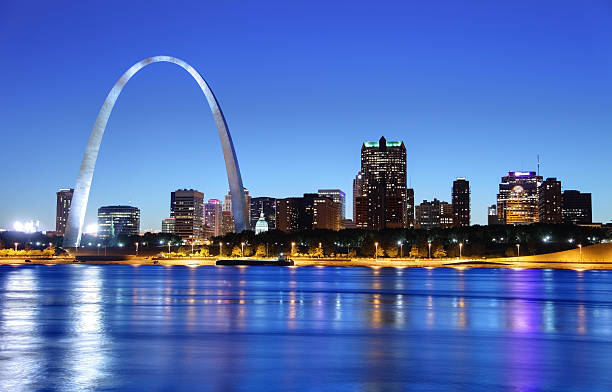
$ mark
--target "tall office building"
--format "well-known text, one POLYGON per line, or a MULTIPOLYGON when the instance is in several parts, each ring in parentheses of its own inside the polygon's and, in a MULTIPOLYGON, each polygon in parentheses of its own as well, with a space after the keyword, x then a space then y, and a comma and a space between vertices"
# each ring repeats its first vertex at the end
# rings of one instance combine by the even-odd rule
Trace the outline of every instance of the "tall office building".
POLYGON ((339 189, 318 189, 318 196, 325 196, 329 197, 340 206, 340 220, 343 221, 346 219, 345 210, 345 193, 339 189))
POLYGON ((261 214, 263 212, 265 221, 266 221, 268 230, 272 230, 276 229, 276 198, 268 197, 258 197, 254 198, 251 198, 250 205, 250 214, 251 230, 255 231, 258 222, 261 214))
POLYGON ((366 215, 366 225, 368 229, 378 230, 386 228, 401 228, 406 226, 406 149, 403 142, 395 141, 388 141, 382 136, 378 142, 364 142, 361 149, 361 171, 363 175, 363 191, 367 208, 366 215))
POLYGON ((353 220, 356 228, 366 228, 367 226, 366 213, 367 215, 367 204, 365 198, 365 194, 363 188, 364 182, 363 177, 363 173, 359 171, 353 181, 353 220))
POLYGON ((564 223, 583 224, 588 224, 592 223, 592 206, 591 193, 582 193, 576 190, 565 190, 562 194, 562 215, 564 223))
POLYGON ((221 224, 221 228, 220 235, 224 235, 228 233, 231 233, 235 231, 234 221, 233 219, 232 212, 227 210, 222 210, 221 224))
POLYGON ((116 238, 119 236, 135 236, 140 234, 140 211, 138 208, 130 206, 103 206, 98 209, 98 237, 104 239, 109 239, 116 238))
POLYGON ((170 217, 162 220, 162 228, 161 232, 165 234, 174 234, 175 230, 175 218, 170 217))
POLYGON ((452 191, 452 202, 453 226, 458 227, 466 227, 470 226, 470 183, 464 178, 458 178, 453 182, 452 191))
POLYGON ((328 197, 310 193, 306 194, 302 197, 296 197, 281 199, 277 199, 277 220, 276 218, 277 229, 287 232, 316 229, 340 230, 340 205, 328 197))
POLYGON ((414 188, 407 188, 406 193, 406 221, 407 227, 415 227, 415 209, 414 188))
POLYGON ((185 240, 198 240, 203 239, 204 217, 204 193, 191 189, 180 189, 171 193, 171 217, 175 218, 175 234, 185 240))
POLYGON ((449 228, 454 226, 454 209, 452 204, 445 202, 440 202, 440 222, 439 226, 443 228, 449 228))
POLYGON ((560 223, 563 221, 562 208, 562 201, 561 182, 554 178, 548 178, 539 186, 538 193, 538 212, 539 222, 548 223, 560 223))
POLYGON ((70 207, 74 191, 74 189, 60 189, 56 194, 57 198, 56 205, 56 235, 64 235, 66 228, 70 207))
POLYGON ((219 236, 221 232, 222 209, 222 205, 220 201, 216 199, 209 199, 207 203, 204 204, 204 225, 205 237, 208 238, 212 236, 219 236))
POLYGON ((538 188, 542 181, 542 177, 531 171, 525 172, 516 171, 514 172, 508 172, 508 175, 503 177, 499 186, 499 192, 497 196, 497 210, 499 218, 506 224, 527 224, 539 221, 538 206, 538 188))

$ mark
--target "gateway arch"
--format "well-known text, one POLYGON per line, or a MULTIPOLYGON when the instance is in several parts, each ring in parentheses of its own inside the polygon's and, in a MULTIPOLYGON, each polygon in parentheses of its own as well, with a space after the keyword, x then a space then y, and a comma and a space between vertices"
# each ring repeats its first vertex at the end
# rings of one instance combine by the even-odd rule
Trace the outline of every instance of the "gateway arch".
POLYGON ((183 68, 195 79, 205 96, 216 123, 224 157, 231 196, 233 215, 236 233, 245 230, 248 219, 246 201, 244 190, 236 154, 226 121, 217 100, 209 86, 199 73, 187 63, 177 58, 166 56, 155 56, 143 60, 135 64, 125 72, 112 88, 105 100, 97 117, 86 148, 75 185, 63 243, 63 247, 78 247, 80 243, 86 210, 94 171, 100 146, 107 122, 118 97, 123 88, 133 75, 149 64, 160 62, 167 62, 175 64, 183 68))

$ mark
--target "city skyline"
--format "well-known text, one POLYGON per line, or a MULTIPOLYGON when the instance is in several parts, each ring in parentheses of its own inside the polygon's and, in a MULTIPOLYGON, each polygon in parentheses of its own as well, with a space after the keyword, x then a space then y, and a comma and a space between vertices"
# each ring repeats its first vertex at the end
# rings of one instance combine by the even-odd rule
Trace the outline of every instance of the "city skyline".
MULTIPOLYGON (((418 5, 393 7, 415 24, 357 3, 344 27, 351 36, 334 28, 333 22, 343 11, 331 5, 324 16, 307 7, 299 10, 328 34, 311 37, 309 25, 299 21, 298 14, 283 15, 293 24, 282 38, 270 30, 253 30, 253 13, 264 22, 284 11, 280 9, 265 17, 272 4, 246 10, 228 10, 219 21, 206 21, 218 27, 227 22, 238 29, 221 37, 208 38, 194 26, 197 40, 185 35, 181 23, 199 17, 183 10, 168 15, 156 10, 148 21, 135 22, 156 38, 130 43, 115 38, 134 29, 126 23, 139 9, 127 4, 124 17, 109 35, 75 34, 70 25, 81 18, 100 30, 110 11, 90 8, 85 15, 82 8, 46 10, 67 28, 57 31, 43 14, 26 19, 19 3, 5 8, 1 40, 13 62, 4 64, 3 83, 16 94, 1 98, 4 126, 13 143, 0 163, 12 174, 13 186, 28 190, 17 197, 9 192, 0 195, 0 203, 11 208, 0 209, 0 227, 11 228, 14 220, 40 220, 43 229, 54 230, 55 191, 73 187, 76 173, 74 162, 79 160, 104 95, 129 64, 159 52, 182 57, 205 75, 224 106, 235 142, 244 182, 253 196, 293 197, 322 188, 336 188, 350 194, 352 180, 359 167, 358 148, 363 141, 375 141, 382 133, 390 140, 405 140, 407 150, 408 186, 415 189, 415 200, 450 199, 452 181, 458 177, 468 177, 472 190, 472 224, 486 224, 488 206, 495 202, 499 177, 509 170, 535 170, 537 153, 542 158, 541 176, 560 178, 565 189, 576 189, 593 194, 593 222, 610 222, 609 187, 594 174, 611 168, 606 155, 612 144, 606 137, 612 114, 600 103, 610 101, 609 37, 612 28, 601 22, 597 9, 534 5, 485 10, 473 4, 435 13, 418 5), (491 11, 488 20, 479 20, 463 38, 451 37, 451 30, 468 26, 452 13, 467 15, 491 11), (107 47, 117 45, 110 55, 74 50, 70 44, 107 47), (259 43, 252 49, 243 41, 252 34, 257 43, 271 40, 283 49, 275 52, 259 43), (320 50, 299 53, 289 45, 293 41, 318 45, 320 50), (506 46, 497 50, 494 40, 471 38, 493 30, 506 46), (174 28, 156 32, 151 26, 167 15, 174 28), (368 29, 371 38, 359 31, 362 21, 371 20, 381 29, 368 29), (424 148, 433 134, 444 140, 433 150, 424 148), (291 147, 289 160, 280 166, 275 156, 291 147), (32 67, 40 56, 45 57, 45 68, 34 72, 32 67), (548 13, 547 21, 530 17, 528 11, 548 13), (585 138, 588 148, 576 149, 575 137, 585 138), (255 62, 248 60, 255 49, 262 51, 255 62), (589 70, 589 76, 573 72, 578 67, 589 70), (49 52, 47 40, 61 43, 49 52), (210 53, 216 49, 226 56, 211 58, 210 53), (277 113, 273 120, 264 114, 272 109, 277 113), (375 43, 383 41, 386 45, 380 53, 375 43), (365 42, 356 50, 351 42, 365 42), (583 17, 578 22, 571 16, 577 13, 583 17), (308 131, 308 139, 297 139, 308 131)), ((166 217, 167 193, 177 188, 197 188, 209 198, 221 199, 227 190, 222 157, 209 113, 190 78, 162 64, 152 66, 135 77, 120 99, 104 141, 94 184, 85 223, 95 223, 97 206, 127 204, 141 208, 143 230, 158 229, 162 218, 166 217), (182 159, 171 158, 179 151, 182 159), (181 165, 195 169, 180 170, 181 165)), ((352 198, 348 197, 346 208, 352 212, 352 198)))

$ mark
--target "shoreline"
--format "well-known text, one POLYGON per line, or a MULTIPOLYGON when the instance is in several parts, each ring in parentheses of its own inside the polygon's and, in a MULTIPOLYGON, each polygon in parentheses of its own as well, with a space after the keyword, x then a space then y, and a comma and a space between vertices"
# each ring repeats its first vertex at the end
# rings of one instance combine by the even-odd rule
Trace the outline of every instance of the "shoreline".
MULTIPOLYGON (((590 270, 612 270, 612 262, 592 261, 544 261, 510 260, 506 258, 474 259, 360 259, 319 259, 298 257, 293 259, 295 266, 284 266, 284 268, 292 268, 313 266, 318 267, 340 267, 399 268, 452 268, 460 270, 478 268, 523 269, 566 269, 579 271, 590 270)), ((18 266, 23 265, 110 265, 131 265, 135 267, 143 265, 176 266, 198 267, 203 266, 215 266, 216 258, 192 258, 170 259, 136 258, 122 259, 109 257, 104 260, 77 261, 73 258, 53 258, 49 259, 23 258, 0 258, 0 265, 18 266)))

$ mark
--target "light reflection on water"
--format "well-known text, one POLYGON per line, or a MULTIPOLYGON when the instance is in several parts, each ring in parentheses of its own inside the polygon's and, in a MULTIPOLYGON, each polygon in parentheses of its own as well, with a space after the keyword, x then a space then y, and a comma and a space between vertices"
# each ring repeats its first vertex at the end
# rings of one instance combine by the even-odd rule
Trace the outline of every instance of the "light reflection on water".
POLYGON ((313 390, 378 390, 409 389, 448 390, 460 385, 463 390, 609 390, 612 382, 609 365, 612 361, 612 273, 605 271, 562 271, 542 270, 349 268, 201 267, 197 268, 148 266, 68 266, 44 266, 0 267, 0 389, 13 391, 39 389, 64 390, 124 389, 141 390, 313 390))

